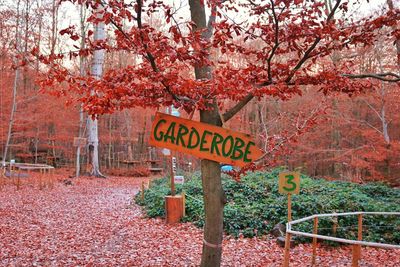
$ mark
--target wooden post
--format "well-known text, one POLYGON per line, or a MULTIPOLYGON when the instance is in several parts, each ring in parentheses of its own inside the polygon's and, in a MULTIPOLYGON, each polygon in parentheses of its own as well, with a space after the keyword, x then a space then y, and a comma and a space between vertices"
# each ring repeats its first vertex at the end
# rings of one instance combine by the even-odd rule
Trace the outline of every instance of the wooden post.
POLYGON ((39 189, 42 190, 43 188, 42 184, 43 174, 43 170, 44 169, 40 168, 39 183, 39 189))
POLYGON ((182 191, 182 197, 183 201, 182 199, 183 203, 183 215, 181 216, 185 217, 186 213, 185 210, 185 206, 186 200, 185 193, 186 192, 182 191))
MULTIPOLYGON (((363 219, 362 214, 359 214, 358 217, 358 241, 362 241, 363 237, 362 236, 363 219)), ((361 260, 361 245, 358 245, 359 251, 359 260, 361 260)))
POLYGON ((291 222, 292 218, 292 214, 291 203, 291 195, 289 192, 288 197, 288 222, 291 222))
POLYGON ((338 224, 338 217, 334 216, 336 217, 333 217, 333 228, 332 230, 333 236, 336 236, 338 224))
POLYGON ((21 189, 20 188, 20 182, 21 184, 20 175, 20 169, 18 169, 17 174, 17 190, 21 189))
POLYGON ((144 192, 145 188, 144 185, 144 181, 142 181, 141 190, 141 200, 144 201, 144 192))
POLYGON ((53 177, 54 169, 49 169, 49 188, 52 189, 53 187, 53 177))
POLYGON ((175 187, 174 176, 173 159, 173 154, 171 150, 170 155, 170 170, 171 176, 170 180, 171 188, 171 196, 175 196, 175 187))
MULTIPOLYGON (((317 238, 315 237, 313 237, 313 242, 312 249, 313 247, 312 262, 312 266, 314 266, 316 262, 316 258, 317 242, 317 238)), ((315 234, 315 236, 318 232, 318 217, 315 217, 314 219, 314 223, 313 234, 315 234)))
POLYGON ((10 178, 12 181, 12 176, 13 178, 12 173, 13 170, 11 161, 10 160, 9 169, 10 178))
MULTIPOLYGON (((284 260, 283 267, 289 267, 290 257, 290 247, 291 235, 290 233, 286 233, 285 243, 284 254, 284 260)), ((292 219, 291 200, 291 195, 292 194, 288 193, 288 221, 289 223, 292 219)))
POLYGON ((54 187, 54 173, 55 169, 53 168, 54 169, 50 169, 49 171, 50 173, 49 172, 50 179, 49 177, 50 181, 50 188, 53 189, 54 187))
POLYGON ((290 233, 286 233, 284 253, 284 260, 283 267, 289 267, 290 257, 290 245, 291 235, 290 233))
MULTIPOLYGON (((357 267, 359 266, 359 262, 361 259, 361 245, 353 245, 353 252, 352 267, 357 267)), ((358 241, 362 241, 362 214, 359 214, 358 217, 358 235, 357 239, 358 241)))
POLYGON ((43 189, 46 189, 47 185, 47 169, 45 169, 47 168, 43 169, 43 178, 42 182, 43 186, 43 189))
POLYGON ((49 186, 49 169, 45 168, 44 171, 45 175, 44 180, 44 188, 48 188, 49 186))
POLYGON ((15 185, 15 182, 13 176, 13 167, 11 162, 10 160, 9 171, 9 172, 11 184, 15 185))
POLYGON ((1 172, 0 177, 0 190, 2 190, 2 189, 5 184, 5 180, 3 176, 4 176, 3 169, 0 169, 1 172))

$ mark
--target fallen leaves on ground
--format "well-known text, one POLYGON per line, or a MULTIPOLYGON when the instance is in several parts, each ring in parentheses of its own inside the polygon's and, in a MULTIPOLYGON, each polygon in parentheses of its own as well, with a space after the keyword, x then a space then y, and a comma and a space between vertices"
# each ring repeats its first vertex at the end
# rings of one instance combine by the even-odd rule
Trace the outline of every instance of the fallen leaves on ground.
MULTIPOLYGON (((0 266, 178 266, 198 266, 200 261, 202 244, 202 231, 188 223, 168 225, 161 219, 146 219, 139 206, 132 203, 133 195, 138 191, 144 178, 111 177, 107 179, 83 177, 71 180, 73 185, 65 184, 66 174, 55 175, 54 189, 46 188, 39 190, 38 182, 39 174, 31 174, 31 179, 21 179, 22 183, 20 190, 8 180, 8 184, 0 188, 0 266)), ((270 237, 248 239, 242 238, 236 239, 225 237, 223 248, 223 266, 281 266, 284 251, 270 237)), ((398 251, 372 248, 363 248, 361 266, 400 266, 400 258, 398 251)), ((351 247, 329 248, 318 246, 318 266, 351 266, 351 247)), ((291 250, 291 266, 309 266, 311 261, 311 246, 307 244, 298 246, 291 250)))

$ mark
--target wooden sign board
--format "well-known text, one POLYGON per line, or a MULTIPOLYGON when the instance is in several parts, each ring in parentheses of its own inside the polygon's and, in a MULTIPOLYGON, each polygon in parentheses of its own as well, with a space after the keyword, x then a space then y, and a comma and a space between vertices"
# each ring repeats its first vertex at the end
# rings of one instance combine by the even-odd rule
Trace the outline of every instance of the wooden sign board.
POLYGON ((154 146, 165 148, 193 155, 203 159, 207 159, 219 162, 242 167, 261 157, 263 154, 261 150, 256 147, 255 143, 249 135, 242 133, 204 123, 194 121, 180 118, 161 113, 156 113, 151 132, 150 139, 150 144, 154 146))
POLYGON ((300 173, 298 172, 283 172, 279 174, 279 193, 286 194, 299 194, 300 188, 300 173))
POLYGON ((74 137, 73 144, 73 146, 78 147, 82 147, 86 146, 86 144, 87 138, 74 137))

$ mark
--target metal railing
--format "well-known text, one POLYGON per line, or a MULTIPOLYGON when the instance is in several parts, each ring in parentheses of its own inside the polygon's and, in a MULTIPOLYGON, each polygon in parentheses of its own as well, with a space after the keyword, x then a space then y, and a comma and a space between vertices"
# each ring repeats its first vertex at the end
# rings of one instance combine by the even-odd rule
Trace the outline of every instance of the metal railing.
POLYGON ((346 213, 340 213, 322 214, 318 214, 310 216, 300 219, 292 221, 287 223, 286 226, 287 233, 302 236, 320 239, 325 240, 334 241, 343 243, 368 246, 384 248, 388 248, 399 249, 400 245, 396 245, 372 242, 353 240, 341 238, 334 237, 308 233, 297 231, 292 230, 292 226, 299 223, 311 220, 315 218, 328 217, 350 216, 353 215, 383 215, 396 216, 400 216, 400 212, 348 212, 346 213))

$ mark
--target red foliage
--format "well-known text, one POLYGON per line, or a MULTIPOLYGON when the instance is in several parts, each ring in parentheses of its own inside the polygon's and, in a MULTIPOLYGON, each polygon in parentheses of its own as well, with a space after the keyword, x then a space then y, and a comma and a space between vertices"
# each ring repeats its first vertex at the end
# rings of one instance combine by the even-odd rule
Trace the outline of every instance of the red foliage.
MULTIPOLYGON (((258 97, 265 96, 277 97, 285 100, 301 92, 300 86, 311 85, 324 92, 341 91, 350 95, 371 88, 373 84, 344 77, 344 73, 353 72, 345 63, 320 65, 320 61, 335 52, 347 50, 359 46, 368 46, 375 42, 381 28, 393 26, 400 14, 397 10, 388 12, 384 15, 350 22, 346 16, 349 1, 337 1, 331 14, 326 15, 324 1, 272 1, 264 4, 246 3, 240 5, 240 12, 249 16, 249 23, 236 24, 224 17, 221 12, 239 12, 231 1, 216 2, 211 0, 210 5, 218 5, 216 14, 218 18, 210 41, 205 40, 199 32, 183 30, 184 26, 190 30, 195 26, 189 21, 182 21, 179 27, 169 23, 171 18, 177 19, 170 6, 161 3, 145 2, 141 11, 117 1, 111 1, 105 8, 103 20, 106 24, 115 25, 115 43, 89 44, 90 50, 105 49, 110 52, 117 51, 128 51, 131 55, 142 59, 141 63, 129 65, 123 68, 108 70, 100 81, 66 72, 61 66, 49 69, 49 74, 39 83, 45 88, 56 86, 61 82, 67 82, 72 91, 84 95, 78 99, 85 103, 86 110, 94 114, 102 114, 136 106, 149 107, 167 106, 173 104, 178 107, 183 106, 188 110, 205 108, 205 103, 214 97, 218 99, 238 101, 250 93, 258 97), (167 31, 163 31, 162 27, 138 23, 122 31, 121 24, 124 19, 134 20, 158 11, 165 14, 167 31), (186 73, 196 65, 209 66, 213 67, 213 78, 209 80, 196 80, 186 73), (240 65, 232 66, 229 62, 236 58, 245 59, 240 65), (97 94, 91 96, 88 88, 94 88, 97 94), (334 17, 334 13, 339 10, 345 15, 334 17), (209 46, 217 56, 207 53, 209 46), (297 12, 297 6, 301 6, 301 10, 297 12)), ((84 1, 98 11, 100 5, 95 1, 84 1)), ((88 21, 99 20, 94 14, 88 21)), ((70 32, 71 27, 62 32, 70 32)))

